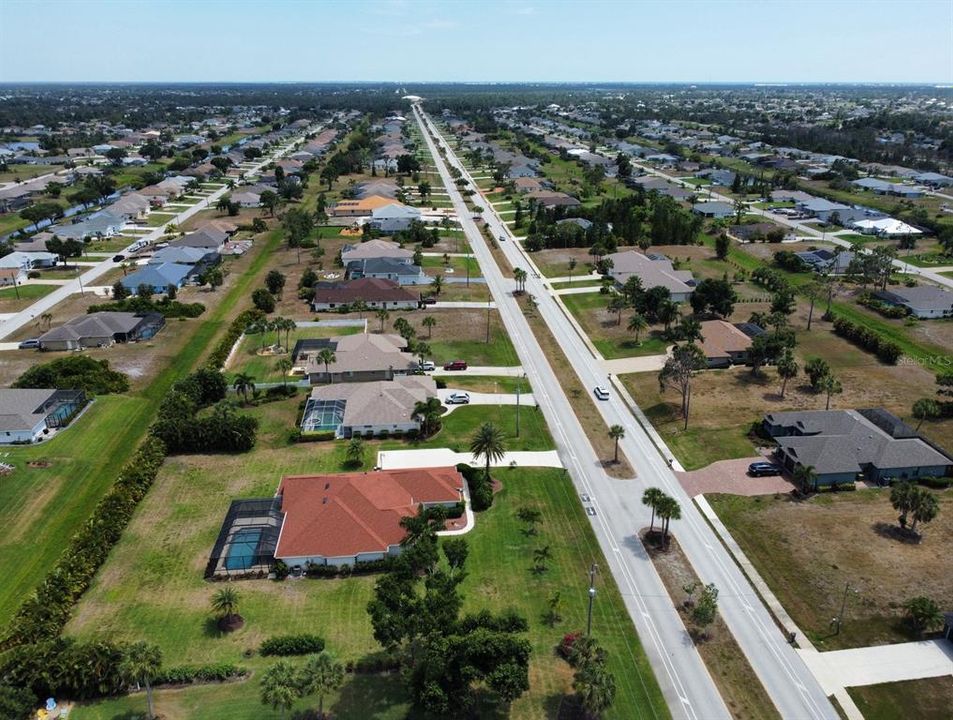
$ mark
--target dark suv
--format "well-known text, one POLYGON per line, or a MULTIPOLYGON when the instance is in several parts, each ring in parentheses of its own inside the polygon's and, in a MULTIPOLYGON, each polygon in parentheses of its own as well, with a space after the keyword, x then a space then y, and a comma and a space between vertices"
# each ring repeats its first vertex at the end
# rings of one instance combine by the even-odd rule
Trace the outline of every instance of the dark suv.
POLYGON ((449 362, 444 365, 444 370, 452 371, 453 370, 467 370, 467 362, 458 360, 449 362))
POLYGON ((775 463, 764 461, 759 461, 749 465, 748 470, 748 474, 754 477, 781 475, 781 467, 775 463))

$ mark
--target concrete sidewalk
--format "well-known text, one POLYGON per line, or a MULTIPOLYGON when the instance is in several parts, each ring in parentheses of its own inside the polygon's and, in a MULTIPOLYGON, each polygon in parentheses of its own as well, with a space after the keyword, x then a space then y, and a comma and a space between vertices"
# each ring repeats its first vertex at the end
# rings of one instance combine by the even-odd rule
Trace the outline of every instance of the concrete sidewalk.
MULTIPOLYGON (((437 448, 435 449, 399 450, 382 451, 378 453, 377 466, 383 469, 454 466, 461 463, 482 467, 486 461, 476 459, 469 453, 455 452, 447 448, 437 448)), ((491 467, 508 467, 513 463, 521 467, 563 467, 556 450, 532 452, 527 451, 506 453, 501 461, 491 462, 491 467)))
POLYGON ((953 644, 944 639, 922 641, 833 651, 820 653, 809 650, 798 650, 799 654, 818 679, 825 691, 831 694, 843 687, 851 687, 953 675, 953 644))
MULTIPOLYGON (((481 309, 486 310, 488 306, 487 302, 459 301, 447 301, 445 302, 439 301, 431 306, 436 309, 481 309)), ((495 302, 490 302, 489 306, 492 310, 496 308, 495 302)))
POLYGON ((630 373, 645 372, 656 372, 662 369, 668 357, 668 354, 660 354, 658 355, 653 355, 605 360, 602 361, 602 367, 608 374, 618 375, 630 373))
POLYGON ((561 296, 566 295, 589 294, 601 292, 601 286, 591 286, 585 287, 579 286, 581 287, 574 287, 557 290, 553 290, 554 293, 561 296))

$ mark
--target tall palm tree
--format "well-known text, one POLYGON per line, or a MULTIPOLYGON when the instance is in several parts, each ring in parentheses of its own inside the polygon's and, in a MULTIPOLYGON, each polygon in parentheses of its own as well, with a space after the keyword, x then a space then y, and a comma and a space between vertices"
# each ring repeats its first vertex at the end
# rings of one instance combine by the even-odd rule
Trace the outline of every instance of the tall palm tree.
POLYGON ((614 463, 618 463, 618 455, 619 441, 625 437, 625 428, 621 425, 615 424, 610 427, 608 433, 609 438, 614 441, 614 463))
POLYGON ((443 276, 438 274, 434 277, 431 285, 434 296, 439 296, 443 286, 444 281, 443 276))
POLYGON ((642 504, 651 508, 652 510, 650 528, 650 532, 654 530, 654 520, 659 502, 665 497, 665 493, 660 489, 656 487, 650 487, 643 492, 642 499, 642 504))
POLYGON ((670 522, 673 518, 677 520, 681 518, 681 509, 680 505, 676 499, 667 495, 658 503, 657 512, 659 516, 663 521, 663 546, 667 541, 670 522))
POLYGON ((635 333, 635 340, 638 345, 639 342, 640 334, 648 325, 648 323, 644 316, 636 312, 630 319, 627 326, 628 331, 635 333))
POLYGON ((359 313, 359 317, 362 319, 365 312, 367 312, 369 308, 366 302, 362 300, 358 300, 351 307, 352 311, 359 313))
POLYGON ((419 358, 420 365, 423 365, 427 357, 431 352, 431 348, 429 344, 425 342, 415 342, 413 345, 413 351, 419 358))
POLYGON ((830 410, 830 403, 832 395, 843 393, 843 388, 841 382, 831 374, 828 374, 822 382, 822 387, 826 394, 826 410, 830 410))
POLYGON ((276 360, 275 367, 276 371, 280 373, 282 377, 282 384, 283 388, 287 389, 287 377, 289 372, 293 367, 293 363, 291 359, 287 357, 283 357, 276 360))
POLYGON ((329 368, 331 363, 336 363, 336 353, 330 348, 325 346, 317 355, 318 360, 324 363, 329 385, 332 381, 332 380, 329 368))
POLYGON ((247 373, 238 373, 233 380, 233 388, 243 396, 243 404, 247 404, 249 391, 255 391, 255 386, 254 377, 247 373))
POLYGON ((779 376, 782 380, 780 395, 783 400, 785 393, 787 382, 798 375, 799 367, 791 350, 787 349, 778 360, 776 369, 779 376))
POLYGON ((302 670, 302 677, 300 689, 303 696, 318 694, 319 704, 318 718, 324 718, 323 701, 325 695, 337 689, 343 684, 345 677, 344 665, 335 661, 334 657, 328 651, 324 651, 319 654, 309 656, 302 670))
POLYGON ((443 407, 438 397, 430 397, 426 401, 418 402, 414 405, 413 417, 421 422, 420 433, 423 437, 428 437, 440 429, 440 417, 443 407))
POLYGON ((300 695, 299 679, 293 666, 287 660, 281 660, 266 670, 261 679, 261 699, 263 704, 268 705, 279 711, 279 717, 284 718, 286 712, 290 710, 296 700, 300 695))
POLYGON ((156 646, 142 641, 131 644, 126 651, 119 667, 120 674, 129 682, 134 682, 137 686, 141 683, 145 685, 147 698, 148 720, 152 720, 155 716, 151 681, 159 672, 162 659, 161 650, 156 646))
POLYGON ((389 311, 383 308, 376 310, 376 316, 380 323, 380 332, 383 333, 384 326, 385 322, 389 319, 390 315, 389 311))
POLYGON ((472 437, 469 448, 473 456, 478 460, 483 457, 485 461, 485 477, 489 480, 491 462, 503 460, 505 453, 504 437, 502 431, 491 423, 487 422, 481 425, 472 437))
POLYGON ((428 329, 428 339, 432 337, 432 328, 437 325, 437 321, 434 317, 430 316, 426 316, 422 321, 422 325, 428 329))
POLYGON ((527 273, 524 269, 520 268, 516 268, 513 272, 514 278, 517 284, 517 291, 520 293, 524 292, 525 286, 525 282, 527 278, 527 273))

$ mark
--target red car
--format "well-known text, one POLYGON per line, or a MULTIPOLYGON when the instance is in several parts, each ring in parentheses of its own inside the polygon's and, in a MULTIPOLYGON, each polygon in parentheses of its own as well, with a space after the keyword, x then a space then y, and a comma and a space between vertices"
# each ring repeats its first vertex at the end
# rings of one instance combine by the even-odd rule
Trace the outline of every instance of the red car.
POLYGON ((453 370, 466 370, 468 366, 466 362, 458 360, 456 361, 452 361, 444 364, 443 368, 448 371, 453 370))

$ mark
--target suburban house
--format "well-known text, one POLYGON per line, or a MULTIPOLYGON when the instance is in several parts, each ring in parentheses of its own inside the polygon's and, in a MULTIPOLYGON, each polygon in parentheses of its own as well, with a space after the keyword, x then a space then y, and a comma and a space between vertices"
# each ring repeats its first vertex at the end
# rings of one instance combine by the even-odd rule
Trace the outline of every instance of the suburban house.
POLYGON ((69 239, 82 240, 95 237, 102 238, 108 238, 120 233, 125 223, 124 219, 108 211, 101 211, 90 216, 81 222, 59 225, 51 229, 52 234, 61 239, 69 239))
POLYGON ((561 192, 549 190, 539 190, 526 193, 526 197, 531 201, 544 208, 549 209, 556 207, 577 207, 581 206, 581 202, 576 198, 561 192))
POLYGON ((660 286, 668 289, 674 302, 688 301, 694 291, 695 281, 690 271, 674 270, 671 260, 660 254, 648 255, 631 250, 608 254, 606 258, 612 260, 612 266, 609 270, 609 274, 618 285, 624 285, 628 278, 634 276, 641 280, 643 288, 647 290, 653 287, 660 286))
POLYGON ((765 222, 758 222, 742 225, 733 225, 727 228, 727 234, 740 242, 746 243, 751 242, 766 241, 770 237, 774 235, 778 235, 782 238, 788 237, 791 233, 780 226, 773 223, 765 222))
POLYGON ((723 320, 709 320, 700 323, 702 339, 699 344, 705 355, 709 368, 723 368, 738 364, 745 364, 748 359, 748 351, 751 346, 753 336, 764 333, 761 328, 750 323, 733 324, 723 320))
POLYGON ((855 255, 852 251, 843 250, 836 252, 821 248, 816 250, 803 251, 795 253, 798 258, 815 271, 821 273, 829 273, 837 275, 846 273, 849 266, 855 255))
POLYGON ((412 285, 430 284, 432 280, 423 270, 420 266, 405 263, 387 258, 378 258, 352 261, 346 265, 346 276, 351 279, 366 278, 373 278, 391 280, 401 286, 412 285))
POLYGON ((903 237, 922 235, 922 231, 913 226, 896 219, 889 217, 874 219, 867 218, 850 222, 849 226, 853 229, 865 234, 876 235, 882 237, 903 237))
POLYGON ((341 251, 341 260, 344 267, 355 261, 370 259, 388 259, 408 264, 412 263, 413 252, 403 248, 395 242, 381 239, 373 239, 359 244, 350 244, 344 245, 341 251))
POLYGON ((221 257, 217 252, 211 251, 204 247, 176 246, 169 246, 156 251, 148 261, 148 264, 176 263, 187 265, 199 265, 203 268, 213 266, 220 262, 221 257))
POLYGON ((59 260, 59 255, 47 252, 27 252, 15 251, 0 258, 0 268, 10 268, 28 270, 40 268, 50 268, 55 266, 59 260))
POLYGON ((397 203, 386 205, 373 209, 367 224, 375 230, 385 233, 390 234, 408 229, 413 221, 420 221, 421 213, 419 209, 397 203))
POLYGON ((160 264, 149 264, 134 272, 120 279, 121 284, 133 293, 137 292, 138 288, 143 285, 151 288, 152 292, 158 294, 166 293, 170 285, 180 289, 196 271, 195 266, 169 262, 160 264))
POLYGON ((406 532, 400 524, 401 518, 416 515, 420 509, 439 505, 451 508, 464 501, 464 480, 454 467, 380 471, 312 476, 287 476, 282 479, 278 490, 283 522, 274 557, 283 561, 291 568, 305 569, 308 564, 341 566, 397 555, 406 532))
POLYGON ((385 197, 377 195, 371 195, 364 198, 358 199, 350 199, 342 200, 337 203, 331 208, 329 213, 331 217, 364 217, 371 216, 374 210, 392 204, 399 204, 397 200, 392 197, 385 197))
POLYGON ((230 201, 237 203, 240 207, 251 208, 259 207, 261 200, 261 194, 247 190, 234 191, 230 196, 230 201))
POLYGON ((52 430, 65 427, 86 404, 88 400, 83 390, 47 389, 5 389, 0 389, 0 444, 11 444, 30 443, 42 440, 52 430))
POLYGON ((953 185, 953 178, 934 172, 923 172, 925 173, 914 174, 913 180, 928 186, 935 187, 947 187, 953 185))
POLYGON ((953 314, 953 293, 935 286, 918 286, 909 288, 905 287, 875 292, 874 296, 885 304, 907 308, 913 316, 922 319, 949 317, 953 314))
POLYGON ((714 168, 705 170, 696 173, 696 177, 708 178, 712 184, 729 187, 734 183, 736 175, 735 171, 719 168, 714 168))
POLYGON ((401 336, 377 334, 357 334, 325 339, 305 339, 297 343, 292 354, 293 364, 307 375, 311 384, 365 382, 383 380, 392 380, 395 376, 407 374, 417 368, 417 359, 407 351, 407 343, 401 336), (319 357, 320 351, 329 347, 334 353, 335 359, 326 366, 319 357))
POLYGON ((106 208, 107 212, 117 217, 127 220, 134 220, 143 219, 147 214, 150 208, 150 201, 136 193, 130 193, 123 196, 106 208))
POLYGON ((518 177, 513 180, 513 185, 520 194, 543 190, 544 186, 542 182, 538 179, 533 177, 518 177))
POLYGON ((890 195, 907 198, 921 198, 925 190, 921 187, 888 182, 877 178, 866 177, 852 181, 853 185, 864 189, 873 191, 875 194, 890 195))
POLYGON ((22 268, 0 268, 0 287, 5 287, 17 285, 22 285, 28 278, 28 272, 22 268))
POLYGON ((774 455, 790 473, 801 467, 812 467, 817 476, 817 486, 852 483, 859 478, 882 485, 892 480, 905 479, 913 480, 929 476, 941 477, 950 474, 953 458, 883 408, 858 410, 777 412, 764 415, 763 428, 779 444, 774 455))
POLYGON ((418 307, 419 301, 418 295, 403 288, 396 282, 392 280, 373 278, 359 278, 340 282, 320 282, 316 284, 312 307, 315 312, 334 310, 362 301, 371 309, 414 309, 418 307))
POLYGON ((90 347, 106 347, 116 343, 130 342, 152 338, 164 327, 165 319, 160 313, 145 313, 141 314, 108 311, 88 314, 71 319, 61 326, 51 329, 38 338, 40 350, 54 351, 78 350, 90 347))
POLYGON ((200 248, 204 249, 208 252, 220 252, 228 238, 228 233, 209 225, 205 225, 201 229, 177 239, 168 244, 172 247, 183 247, 200 248))
POLYGON ((712 218, 719 219, 733 216, 735 213, 733 206, 726 202, 715 201, 696 203, 692 206, 692 212, 706 218, 712 218))
POLYGON ((305 432, 334 432, 336 437, 403 435, 420 430, 420 421, 414 417, 414 409, 417 403, 437 396, 436 384, 432 377, 424 375, 401 375, 389 380, 332 384, 315 387, 306 403, 301 422, 301 430, 305 432))

